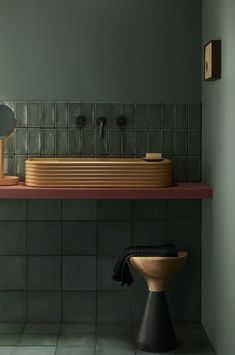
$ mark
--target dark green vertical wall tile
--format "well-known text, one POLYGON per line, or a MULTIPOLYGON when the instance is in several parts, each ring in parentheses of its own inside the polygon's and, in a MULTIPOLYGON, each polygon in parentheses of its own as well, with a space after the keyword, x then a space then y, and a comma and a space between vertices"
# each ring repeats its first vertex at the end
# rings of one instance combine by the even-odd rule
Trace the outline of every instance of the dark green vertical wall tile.
POLYGON ((96 290, 96 258, 92 256, 63 256, 63 262, 62 267, 63 265, 62 280, 62 286, 63 290, 96 290))
POLYGON ((140 129, 146 129, 147 127, 147 105, 143 103, 140 103, 135 105, 135 128, 140 129))
POLYGON ((129 220, 131 216, 131 201, 127 200, 98 200, 98 219, 101 220, 129 220))
POLYGON ((189 128, 193 128, 200 129, 201 127, 201 104, 189 104, 188 125, 189 128))
POLYGON ((26 292, 22 291, 1 291, 0 294, 0 322, 25 322, 26 320, 26 292))
POLYGON ((123 114, 126 118, 127 119, 125 127, 130 129, 131 127, 133 130, 134 126, 134 104, 130 103, 124 103, 123 106, 123 114))
POLYGON ((64 221, 63 226, 63 255, 96 255, 96 222, 87 221, 64 221))
POLYGON ((56 127, 66 128, 68 124, 68 107, 67 102, 56 102, 55 105, 55 123, 56 127))
POLYGON ((55 125, 55 106, 54 102, 43 102, 42 109, 42 127, 54 127, 55 125))
POLYGON ((174 146, 173 153, 176 155, 187 155, 187 148, 188 150, 187 143, 187 132, 188 131, 179 129, 180 130, 175 130, 174 135, 174 146))
POLYGON ((27 274, 27 290, 61 290, 61 257, 53 256, 32 256, 28 257, 27 274))
POLYGON ((108 154, 111 155, 120 155, 121 153, 121 134, 120 130, 109 130, 108 133, 108 154))
POLYGON ((31 154, 38 154, 38 156, 41 152, 42 134, 40 129, 36 128, 32 128, 28 130, 28 153, 31 154))
POLYGON ((121 115, 123 114, 123 105, 120 103, 113 103, 109 105, 108 116, 108 127, 114 129, 118 129, 118 125, 116 123, 116 118, 121 115))
POLYGON ((173 179, 176 181, 187 181, 188 177, 188 161, 187 156, 175 156, 171 158, 173 162, 173 179))
MULTIPOLYGON (((96 103, 95 106, 95 120, 99 117, 105 117, 107 120, 108 110, 108 104, 104 103, 96 103)), ((108 123, 107 121, 106 123, 108 123)))
POLYGON ((43 149, 42 151, 43 155, 54 155, 55 153, 55 131, 51 129, 44 129, 42 135, 43 133, 43 149))
POLYGON ((28 120, 27 103, 28 102, 16 102, 15 105, 15 114, 17 122, 17 124, 16 122, 17 127, 27 127, 28 120))
POLYGON ((196 258, 189 255, 188 259, 182 269, 171 277, 168 282, 166 286, 168 291, 176 291, 174 292, 183 291, 196 291, 200 292, 201 276, 201 262, 200 258, 196 258))
POLYGON ((133 234, 132 241, 133 245, 159 245, 164 244, 166 240, 166 236, 165 223, 163 222, 156 222, 150 221, 148 222, 134 222, 133 225, 133 234))
POLYGON ((7 175, 14 175, 15 173, 15 156, 11 155, 5 155, 4 158, 4 174, 7 175))
POLYGON ((27 322, 59 322, 61 319, 61 292, 57 291, 27 291, 27 322))
POLYGON ((64 200, 63 203, 63 218, 66 220, 92 220, 96 219, 96 200, 64 200))
POLYGON ((42 111, 41 102, 29 102, 28 105, 28 126, 31 127, 41 127, 42 119, 42 111))
POLYGON ((81 154, 81 146, 82 142, 80 142, 81 135, 80 137, 79 130, 77 129, 69 129, 68 132, 68 153, 69 157, 71 154, 72 156, 74 155, 76 156, 81 154))
POLYGON ((27 129, 23 128, 18 128, 16 129, 15 138, 15 150, 16 154, 27 154, 28 143, 27 140, 27 129))
POLYGON ((201 252, 201 223, 199 222, 178 221, 167 222, 167 241, 170 243, 174 243, 178 249, 184 249, 189 252, 189 255, 193 257, 199 257, 201 252))
POLYGON ((200 221, 201 219, 201 201, 199 200, 168 200, 167 203, 167 218, 168 220, 177 221, 200 221))
POLYGON ((26 219, 26 200, 16 200, 4 199, 0 199, 0 220, 22 220, 26 219))
POLYGON ((147 290, 143 291, 144 290, 140 291, 135 290, 137 291, 132 292, 131 315, 131 318, 132 322, 141 322, 143 315, 148 295, 147 290))
POLYGON ((145 153, 149 151, 148 136, 148 131, 146 130, 136 130, 136 139, 135 137, 136 143, 136 155, 139 156, 145 156, 145 153))
POLYGON ((26 221, 1 221, 0 224, 0 255, 25 255, 26 253, 26 221))
POLYGON ((118 323, 130 322, 130 292, 114 291, 98 291, 97 308, 97 321, 101 323, 112 322, 118 323))
MULTIPOLYGON (((148 289, 147 283, 142 275, 137 272, 134 270, 132 270, 132 276, 134 281, 131 285, 131 288, 132 292, 137 291, 147 291, 148 289)), ((133 300, 132 301, 133 303, 133 300)))
POLYGON ((201 131, 199 130, 189 130, 188 133, 188 154, 191 155, 200 155, 201 151, 201 131))
POLYGON ((97 227, 97 253, 100 255, 120 255, 125 248, 131 244, 131 222, 127 221, 128 222, 118 221, 107 221, 103 222, 98 222, 97 227))
MULTIPOLYGON (((93 130, 87 130, 87 129, 82 131, 82 136, 81 149, 81 153, 82 155, 86 155, 90 156, 95 154, 95 131, 93 130)), ((78 132, 77 133, 78 135, 78 132)))
POLYGON ((200 317, 201 299, 200 292, 168 292, 167 295, 168 302, 171 315, 174 322, 200 322, 200 317))
POLYGON ((130 288, 124 287, 120 287, 120 283, 114 281, 112 278, 113 269, 116 263, 117 259, 117 257, 109 256, 101 257, 101 256, 97 258, 97 290, 113 290, 126 291, 130 291, 130 288))
POLYGON ((100 131, 98 127, 97 128, 95 133, 96 137, 95 136, 96 140, 95 145, 96 151, 96 155, 107 155, 108 151, 108 132, 106 128, 104 130, 103 137, 100 136, 100 131))
POLYGON ((86 119, 86 127, 89 128, 94 127, 95 123, 94 122, 94 111, 95 107, 94 103, 83 103, 82 106, 82 115, 84 115, 86 119))
POLYGON ((162 105, 160 104, 152 104, 148 105, 148 128, 159 128, 161 127, 162 113, 162 105))
POLYGON ((13 134, 8 137, 4 141, 5 145, 4 146, 4 153, 7 154, 14 154, 15 150, 15 131, 13 134))
POLYGON ((28 255, 61 255, 61 221, 28 221, 28 255))
POLYGON ((160 221, 165 219, 166 208, 166 204, 165 200, 134 200, 133 203, 133 217, 135 220, 152 221, 150 220, 156 221, 160 220, 160 221))
POLYGON ((168 129, 174 128, 175 127, 176 111, 176 106, 172 104, 164 104, 163 107, 162 127, 168 129))
POLYGON ((70 102, 68 105, 68 126, 71 127, 76 127, 75 120, 75 118, 81 115, 81 111, 82 107, 81 108, 81 103, 77 102, 70 102))
POLYGON ((151 130, 149 133, 149 152, 162 152, 162 134, 161 130, 151 130))
POLYGON ((15 158, 15 172, 18 177, 23 180, 25 179, 25 162, 27 159, 27 155, 16 155, 15 158))
POLYGON ((200 181, 201 179, 201 160, 199 156, 196 156, 192 157, 188 157, 188 180, 191 181, 200 181))
POLYGON ((70 292, 66 291, 62 293, 62 322, 80 322, 82 323, 95 322, 96 318, 96 292, 91 291, 70 292))
POLYGON ((175 127, 178 128, 182 128, 186 129, 188 124, 187 119, 187 105, 185 104, 177 104, 176 107, 176 114, 175 127))
POLYGON ((129 155, 127 156, 133 155, 135 154, 134 145, 134 134, 133 130, 124 130, 122 133, 122 154, 125 155, 129 155))
POLYGON ((162 132, 162 152, 165 154, 173 154, 174 150, 174 132, 175 131, 171 130, 164 129, 162 132))
POLYGON ((68 152, 68 137, 67 130, 65 129, 58 129, 57 131, 56 129, 55 146, 55 154, 57 155, 66 156, 68 152))
POLYGON ((20 256, 0 256, 0 290, 25 290, 26 286, 26 257, 20 256))
POLYGON ((29 207, 28 213, 29 219, 34 220, 56 220, 60 219, 62 215, 61 212, 61 200, 29 200, 28 203, 28 209, 29 207))

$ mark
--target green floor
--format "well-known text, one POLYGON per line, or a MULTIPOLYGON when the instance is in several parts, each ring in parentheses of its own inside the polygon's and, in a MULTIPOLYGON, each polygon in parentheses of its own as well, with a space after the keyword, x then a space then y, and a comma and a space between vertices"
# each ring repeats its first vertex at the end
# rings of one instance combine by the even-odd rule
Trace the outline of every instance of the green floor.
MULTIPOLYGON (((137 329, 131 328, 124 324, 99 324, 95 326, 94 324, 56 324, 52 323, 42 324, 6 324, 0 324, 0 355, 9 355, 13 354, 24 355, 99 355, 135 355, 151 354, 136 350, 134 340, 137 329)), ((175 324, 175 328, 178 345, 176 351, 164 354, 201 355, 205 354, 210 355, 215 354, 202 328, 199 324, 192 324, 175 324)))

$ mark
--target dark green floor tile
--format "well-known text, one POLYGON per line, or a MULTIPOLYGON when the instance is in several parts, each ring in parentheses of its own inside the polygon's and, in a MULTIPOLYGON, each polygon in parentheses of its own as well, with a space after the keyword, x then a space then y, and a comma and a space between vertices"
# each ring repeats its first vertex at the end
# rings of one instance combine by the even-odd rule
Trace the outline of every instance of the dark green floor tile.
POLYGON ((11 346, 18 345, 20 338, 21 335, 19 334, 0 334, 0 346, 11 346))
POLYGON ((68 334, 61 334, 59 338, 58 345, 58 347, 77 346, 95 346, 95 333, 72 333, 68 334))
MULTIPOLYGON (((56 351, 56 355, 95 355, 95 347, 93 346, 71 346, 69 347, 58 347, 56 351)), ((120 353, 119 355, 121 355, 120 353)))
POLYGON ((62 323, 61 325, 60 334, 64 334, 83 333, 87 333, 91 334, 95 333, 96 325, 95 323, 62 323))
POLYGON ((55 347, 53 346, 19 346, 21 347, 17 347, 15 354, 16 355, 54 355, 55 351, 55 347))
POLYGON ((147 355, 151 354, 155 355, 153 354, 158 355, 172 355, 176 354, 175 351, 166 352, 162 353, 152 353, 136 349, 136 355, 147 355))
POLYGON ((97 333, 98 335, 117 334, 122 334, 127 335, 127 336, 132 334, 132 328, 130 324, 126 323, 119 323, 121 324, 113 323, 98 323, 97 326, 97 333))
POLYGON ((99 335, 97 336, 96 345, 96 353, 101 354, 108 354, 108 349, 110 352, 110 354, 116 354, 119 350, 119 354, 134 354, 134 349, 133 340, 130 336, 122 334, 107 334, 103 335, 99 335))
POLYGON ((14 346, 0 346, 0 355, 11 355, 15 354, 16 347, 14 346))
POLYGON ((23 335, 20 340, 19 345, 22 346, 54 346, 57 344, 58 336, 59 335, 53 334, 23 334, 23 335))

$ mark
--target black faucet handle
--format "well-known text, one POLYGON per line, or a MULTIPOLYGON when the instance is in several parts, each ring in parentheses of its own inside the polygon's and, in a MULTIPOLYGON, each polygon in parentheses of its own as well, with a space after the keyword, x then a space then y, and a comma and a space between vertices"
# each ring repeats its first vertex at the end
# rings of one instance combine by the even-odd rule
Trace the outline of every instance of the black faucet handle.
POLYGON ((123 116, 118 116, 116 119, 116 123, 119 128, 123 128, 125 127, 127 123, 127 119, 126 117, 122 115, 123 116))
POLYGON ((77 128, 84 128, 86 125, 87 121, 85 116, 84 115, 80 115, 76 117, 75 118, 75 124, 77 128))

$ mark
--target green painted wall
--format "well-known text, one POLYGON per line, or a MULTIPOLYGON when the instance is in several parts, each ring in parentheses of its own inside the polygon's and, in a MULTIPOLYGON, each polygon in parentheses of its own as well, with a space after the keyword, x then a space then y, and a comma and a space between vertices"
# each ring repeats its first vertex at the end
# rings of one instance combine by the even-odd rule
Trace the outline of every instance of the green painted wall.
POLYGON ((90 100, 137 100, 167 102, 199 102, 201 97, 200 78, 201 1, 197 0, 82 0, 0 0, 0 41, 1 45, 0 68, 0 99, 53 100, 73 99, 90 100))
POLYGON ((234 280, 235 260, 235 165, 234 161, 235 143, 235 50, 234 42, 235 26, 235 0, 203 0, 203 42, 213 39, 222 39, 222 79, 215 82, 204 82, 202 86, 203 118, 203 177, 205 181, 211 184, 214 190, 213 200, 203 203, 202 250, 203 254, 202 275, 202 322, 213 344, 218 355, 229 355, 234 354, 235 344, 234 330, 235 326, 235 284, 234 280))

